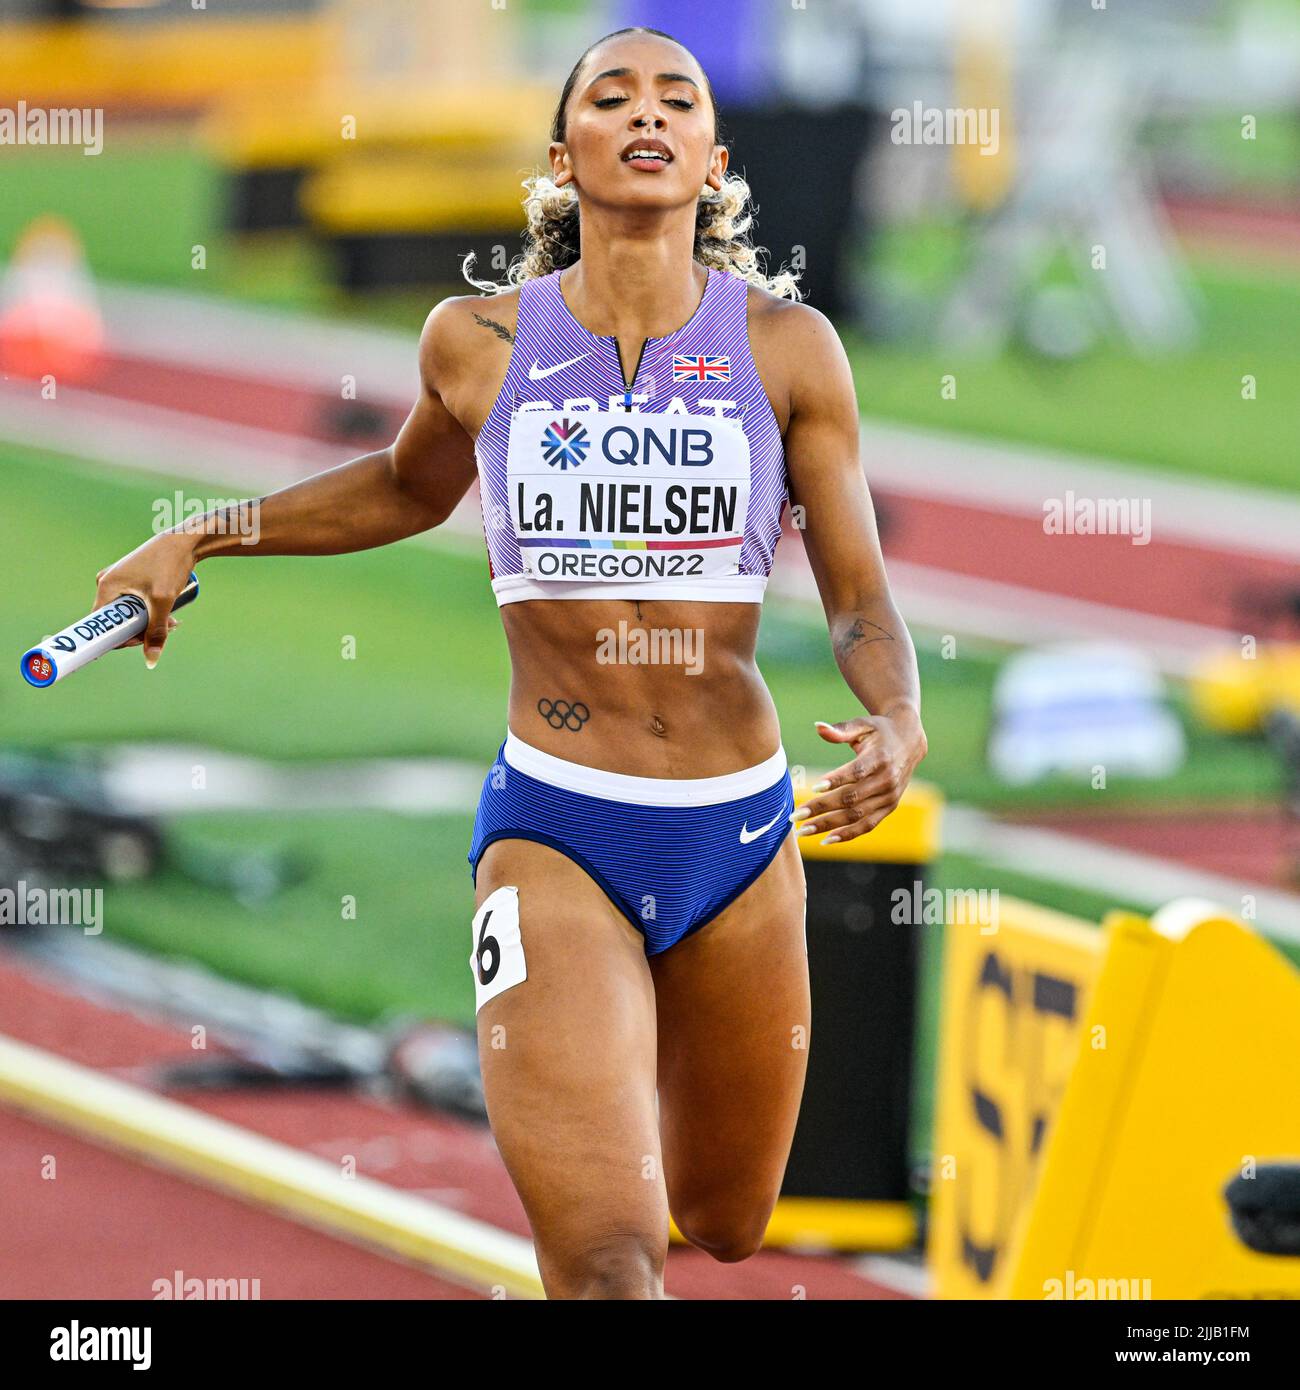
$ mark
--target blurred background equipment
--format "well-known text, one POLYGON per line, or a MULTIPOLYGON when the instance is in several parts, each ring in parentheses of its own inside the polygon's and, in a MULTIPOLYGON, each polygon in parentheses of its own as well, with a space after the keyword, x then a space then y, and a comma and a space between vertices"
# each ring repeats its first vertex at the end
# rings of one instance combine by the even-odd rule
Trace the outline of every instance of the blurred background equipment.
POLYGON ((937 1175, 930 1252, 941 1297, 1043 1299, 1296 1297, 1300 1290, 1300 1258, 1274 1265, 1254 1252, 1294 1255, 1294 1183, 1254 1155, 1300 1152, 1300 1112, 1278 1098, 1295 1094, 1300 1075, 1300 971, 1241 922, 1202 901, 1170 903, 1152 918, 1110 913, 1100 933, 1011 904, 998 939, 980 941, 968 926, 951 924, 937 1151, 946 1167, 937 1175), (1240 1245, 1223 1217, 1222 1173, 1235 1164, 1251 1179, 1228 1188, 1240 1245))
MULTIPOLYGON (((923 937, 927 927, 938 928, 944 913, 927 899, 928 870, 938 853, 942 800, 933 787, 914 782, 893 815, 872 835, 839 845, 823 846, 815 835, 799 840, 807 885, 806 927, 816 1043, 810 1050, 803 1102, 779 1201, 768 1229, 767 1243, 805 1248, 899 1250, 915 1245, 918 1226, 911 1187, 912 1093, 923 937)), ((795 786, 796 806, 810 797, 810 785, 795 786)))
POLYGON ((1207 653, 1197 668, 1190 686, 1195 713, 1208 727, 1228 733, 1259 733, 1274 713, 1300 714, 1300 643, 1259 642, 1248 632, 1236 648, 1207 653))
MULTIPOLYGON (((695 0, 620 0, 612 6, 610 29, 643 24, 674 35, 692 52, 718 55, 706 68, 721 113, 722 137, 732 150, 729 167, 750 182, 760 212, 754 240, 768 249, 770 270, 796 268, 804 295, 822 311, 837 318, 854 308, 854 261, 869 247, 870 205, 860 188, 868 146, 884 138, 886 116, 870 104, 870 87, 848 84, 837 90, 833 75, 823 71, 816 91, 788 81, 782 47, 799 29, 785 22, 780 8, 760 0, 733 0, 721 5, 698 4, 695 0), (799 176, 811 158, 820 174, 816 179, 799 176)), ((852 6, 839 5, 832 19, 851 52, 857 52, 859 20, 852 6)), ((810 27, 825 24, 825 18, 806 15, 810 27)))
POLYGON ((390 1029, 387 1056, 388 1074, 410 1098, 435 1109, 485 1122, 487 1117, 476 1039, 472 1032, 425 1020, 417 1020, 404 1024, 396 1024, 390 1029))
POLYGON ((1262 1162, 1250 1175, 1238 1174, 1225 1186, 1224 1196, 1230 1210, 1234 1230, 1245 1245, 1259 1253, 1295 1257, 1300 1256, 1300 1162, 1262 1162))
POLYGON ((125 883, 149 877, 156 869, 164 852, 162 830, 154 819, 125 813, 110 803, 92 757, 42 756, 9 751, 0 753, 0 883, 14 890, 20 882, 42 887, 52 884, 125 883))
POLYGON ((1006 1297, 1014 1264, 1014 1240, 1036 1185, 1043 1148, 1074 1061, 1082 1045, 1085 1012, 1101 966, 1104 940, 1094 924, 1000 895, 993 922, 947 921, 944 927, 944 976, 927 1251, 937 1296, 945 1298, 1006 1297))
POLYGON ((228 226, 239 232, 303 226, 328 253, 339 284, 351 291, 446 282, 456 278, 465 240, 516 249, 522 228, 521 181, 535 158, 537 132, 545 129, 555 97, 548 87, 522 80, 517 28, 489 6, 438 7, 402 0, 335 0, 327 9, 320 67, 296 81, 233 93, 210 113, 209 139, 227 180, 228 226), (347 93, 356 110, 340 110, 339 93, 347 93))
POLYGON ((1279 1100, 1300 1091, 1300 971, 1243 923, 1210 904, 1185 899, 1165 906, 1152 919, 1116 914, 1105 924, 1105 951, 1080 1032, 1080 1044, 1046 1142, 1033 1198, 1017 1233, 1008 1296, 1015 1298, 1069 1297, 1058 1288, 1066 1278, 1092 1281, 1097 1297, 1114 1297, 1106 1282, 1121 1280, 1119 1296, 1183 1299, 1295 1296, 1300 1292, 1300 1253, 1281 1262, 1235 1240, 1223 1213, 1223 1172, 1264 1170, 1259 1156, 1300 1153, 1300 1110, 1279 1100))
POLYGON ((994 723, 989 742, 989 763, 996 774, 1011 785, 1023 785, 1055 773, 1079 779, 1118 775, 1149 778, 1169 777, 1180 766, 1186 753, 1182 727, 1165 701, 1163 682, 1153 663, 1139 650, 1112 645, 1080 644, 1027 649, 1010 657, 1000 670, 994 692, 994 723))
POLYGON ((168 845, 163 823, 157 817, 133 811, 116 792, 102 757, 93 751, 35 753, 0 751, 0 879, 7 888, 22 882, 33 887, 117 885, 151 879, 165 863, 181 879, 227 894, 244 907, 261 903, 308 876, 310 863, 301 855, 262 845, 243 850, 206 843, 168 845))

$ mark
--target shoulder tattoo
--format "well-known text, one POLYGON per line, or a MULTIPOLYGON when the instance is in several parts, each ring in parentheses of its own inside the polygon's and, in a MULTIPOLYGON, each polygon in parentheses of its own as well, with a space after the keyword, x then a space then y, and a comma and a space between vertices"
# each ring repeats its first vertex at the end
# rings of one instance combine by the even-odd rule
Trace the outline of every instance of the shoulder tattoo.
POLYGON ((486 317, 475 312, 474 317, 478 325, 488 329, 502 340, 513 344, 515 340, 514 335, 508 327, 497 321, 486 317))

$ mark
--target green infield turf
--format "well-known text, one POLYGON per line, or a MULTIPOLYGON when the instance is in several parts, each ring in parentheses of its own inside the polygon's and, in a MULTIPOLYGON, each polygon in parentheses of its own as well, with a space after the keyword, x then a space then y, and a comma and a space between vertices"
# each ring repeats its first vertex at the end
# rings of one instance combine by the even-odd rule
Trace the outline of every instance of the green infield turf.
MULTIPOLYGON (((963 265, 964 243, 959 227, 933 223, 888 232, 874 255, 874 267, 917 318, 908 341, 866 341, 853 334, 845 335, 863 414, 1193 474, 1290 491, 1300 489, 1293 442, 1300 434, 1300 397, 1290 386, 1300 371, 1300 265, 1264 264, 1245 253, 1238 258, 1197 253, 1190 256, 1190 289, 1199 322, 1196 336, 1169 354, 1140 356, 1105 338, 1076 358, 1057 360, 1029 350, 1016 333, 1004 354, 982 357, 920 343, 933 331, 936 307, 963 265), (1254 399, 1245 398, 1246 377, 1253 378, 1254 399)), ((1085 276, 1057 261, 1044 274, 1044 283, 1088 286, 1085 276)), ((1097 297, 1085 301, 1104 315, 1097 297)))

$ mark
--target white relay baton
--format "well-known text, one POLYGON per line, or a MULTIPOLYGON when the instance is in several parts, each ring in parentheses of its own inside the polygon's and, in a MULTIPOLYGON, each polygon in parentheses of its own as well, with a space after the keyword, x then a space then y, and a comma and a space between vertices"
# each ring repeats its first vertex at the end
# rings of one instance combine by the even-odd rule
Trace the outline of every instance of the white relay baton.
MULTIPOLYGON (((21 657, 20 668, 22 676, 31 685, 38 688, 48 687, 133 638, 143 635, 148 625, 148 610, 143 600, 133 593, 125 593, 61 632, 45 638, 21 657)), ((187 583, 172 605, 172 612, 195 600, 199 587, 196 575, 192 572, 187 583)))

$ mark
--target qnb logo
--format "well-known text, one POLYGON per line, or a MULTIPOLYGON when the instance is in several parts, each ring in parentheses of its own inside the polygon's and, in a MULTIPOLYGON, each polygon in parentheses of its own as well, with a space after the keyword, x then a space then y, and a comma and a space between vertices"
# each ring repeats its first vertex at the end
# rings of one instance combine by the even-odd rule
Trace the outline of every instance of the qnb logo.
POLYGON ((577 467, 584 462, 590 447, 589 435, 585 425, 566 417, 559 421, 552 421, 543 434, 541 445, 543 458, 551 467, 558 466, 563 471, 570 467, 577 467))

